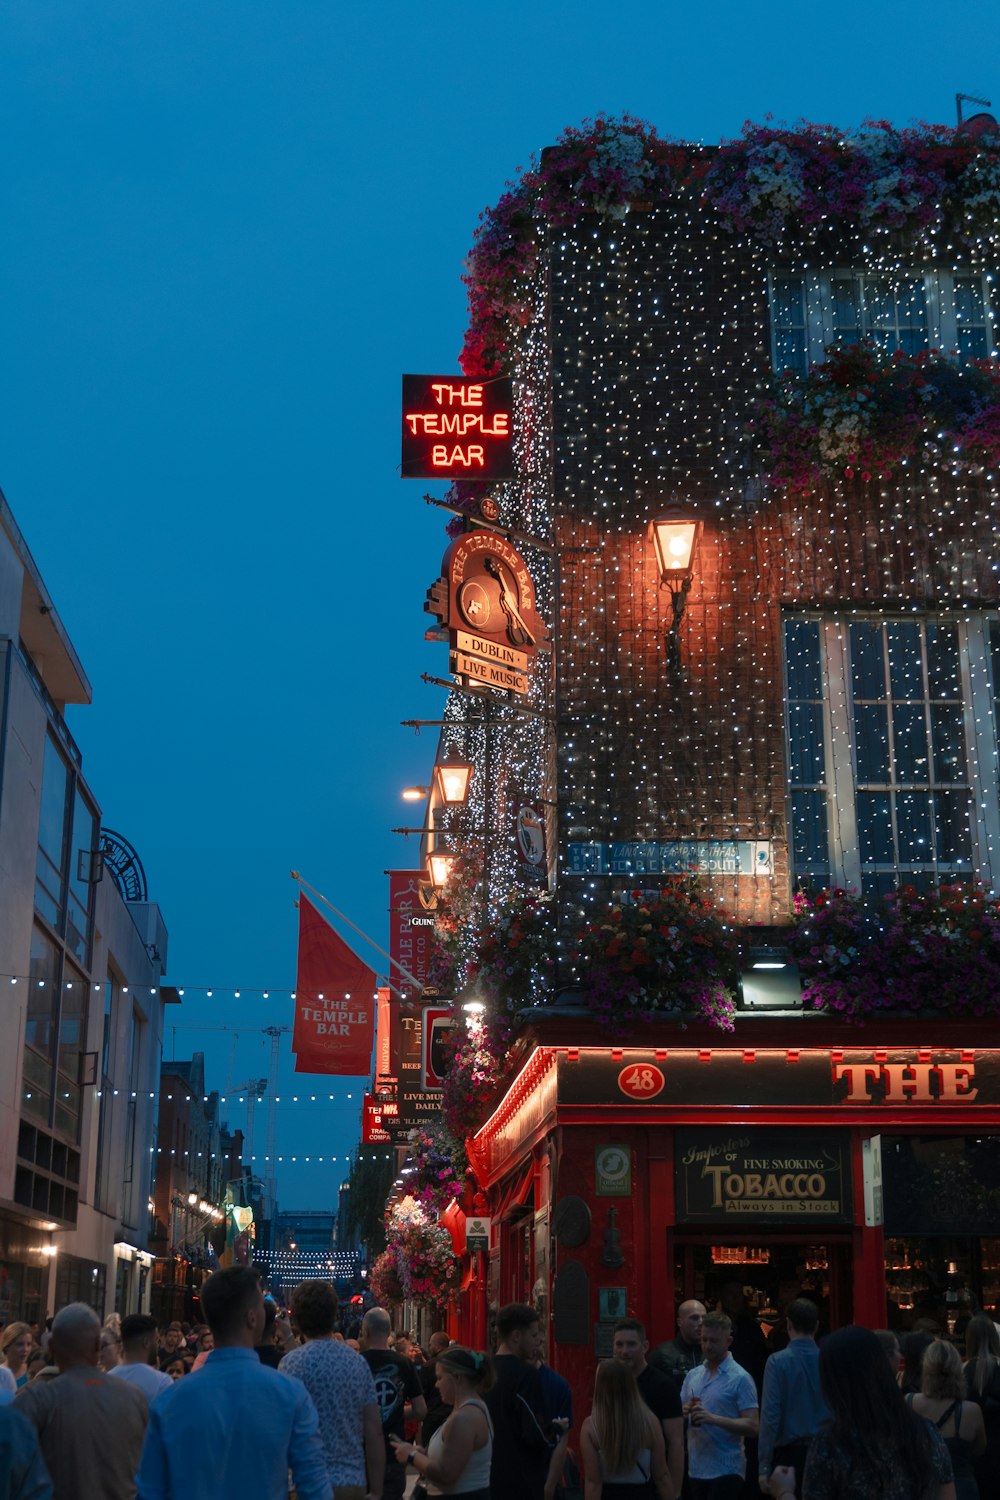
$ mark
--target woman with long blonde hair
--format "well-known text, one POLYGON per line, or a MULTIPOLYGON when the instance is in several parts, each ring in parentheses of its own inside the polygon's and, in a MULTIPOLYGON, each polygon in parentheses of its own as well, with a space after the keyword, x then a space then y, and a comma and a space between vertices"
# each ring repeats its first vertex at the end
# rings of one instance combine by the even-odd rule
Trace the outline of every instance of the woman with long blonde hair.
POLYGON ((6 1326, 0 1334, 0 1352, 4 1363, 10 1370, 14 1378, 16 1387, 19 1390, 28 1384, 28 1361, 34 1342, 30 1327, 26 1322, 15 1321, 6 1326))
POLYGON ((986 1451, 986 1437, 982 1413, 974 1403, 965 1400, 965 1381, 960 1357, 956 1348, 949 1342, 939 1339, 931 1343, 924 1355, 921 1373, 921 1391, 906 1398, 916 1412, 934 1425, 940 1433, 951 1455, 957 1500, 980 1500, 972 1461, 986 1451))
POLYGON ((592 1411, 582 1424, 581 1447, 585 1476, 585 1500, 674 1500, 674 1492, 667 1465, 662 1426, 643 1401, 633 1373, 622 1361, 602 1360, 597 1366, 592 1411))

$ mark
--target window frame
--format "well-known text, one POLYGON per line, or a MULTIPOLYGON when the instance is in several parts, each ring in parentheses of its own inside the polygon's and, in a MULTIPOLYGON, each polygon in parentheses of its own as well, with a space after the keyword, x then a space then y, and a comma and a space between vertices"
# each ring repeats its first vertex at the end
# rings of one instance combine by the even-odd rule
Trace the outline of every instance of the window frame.
POLYGON ((955 280, 967 278, 979 279, 982 287, 987 358, 997 358, 1000 348, 992 295, 992 278, 989 273, 971 268, 946 269, 935 266, 916 266, 893 272, 883 272, 847 265, 820 271, 771 268, 768 272, 769 351, 772 371, 777 375, 790 368, 801 374, 824 360, 826 349, 837 341, 838 336, 835 324, 833 288, 835 282, 853 278, 863 283, 866 277, 889 276, 923 280, 927 319, 927 347, 959 360, 969 357, 959 352, 959 325, 955 307, 955 280), (778 328, 775 317, 776 282, 801 279, 805 370, 778 361, 778 328))
MULTIPOLYGON (((997 610, 970 612, 947 611, 919 613, 897 610, 831 614, 817 610, 788 609, 781 612, 781 637, 789 862, 794 886, 809 881, 862 891, 865 876, 883 872, 862 864, 856 800, 860 786, 853 716, 849 645, 849 625, 868 622, 884 625, 893 621, 953 624, 957 633, 967 776, 959 785, 968 787, 973 802, 970 820, 971 866, 967 876, 993 885, 995 868, 1000 877, 1000 753, 995 702, 1000 696, 1000 683, 992 680, 990 630, 1000 619, 997 610), (824 784, 792 781, 791 727, 786 625, 793 620, 812 620, 818 622, 822 705, 824 784), (795 862, 792 794, 799 789, 821 793, 825 799, 828 865, 828 877, 822 880, 816 869, 802 872, 795 862)), ((935 858, 932 879, 964 878, 965 873, 941 868, 935 858)), ((897 882, 904 866, 896 864, 897 882)), ((934 777, 927 778, 933 796, 934 777)))

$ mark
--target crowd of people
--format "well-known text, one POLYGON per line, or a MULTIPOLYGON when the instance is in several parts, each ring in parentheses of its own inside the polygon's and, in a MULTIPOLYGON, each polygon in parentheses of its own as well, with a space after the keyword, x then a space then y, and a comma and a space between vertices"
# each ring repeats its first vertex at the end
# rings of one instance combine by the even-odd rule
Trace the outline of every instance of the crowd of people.
POLYGON ((946 1338, 848 1326, 818 1340, 820 1309, 806 1296, 794 1299, 770 1348, 733 1299, 711 1312, 694 1300, 679 1307, 676 1337, 652 1351, 641 1322, 625 1317, 614 1328, 611 1357, 597 1362, 590 1410, 576 1431, 569 1385, 542 1359, 543 1329, 535 1308, 513 1303, 497 1312, 493 1353, 463 1348, 436 1332, 425 1351, 393 1329, 384 1309, 369 1308, 355 1338, 343 1338, 335 1289, 321 1280, 300 1284, 286 1314, 265 1293, 251 1268, 235 1267, 213 1273, 201 1289, 204 1325, 158 1324, 144 1313, 101 1322, 88 1305, 65 1306, 43 1330, 15 1321, 0 1331, 0 1500, 364 1500, 460 1496, 464 1500, 742 1500, 759 1493, 787 1500, 995 1500, 1000 1494, 1000 1335, 990 1319, 978 1314, 966 1328, 966 1360, 946 1338))

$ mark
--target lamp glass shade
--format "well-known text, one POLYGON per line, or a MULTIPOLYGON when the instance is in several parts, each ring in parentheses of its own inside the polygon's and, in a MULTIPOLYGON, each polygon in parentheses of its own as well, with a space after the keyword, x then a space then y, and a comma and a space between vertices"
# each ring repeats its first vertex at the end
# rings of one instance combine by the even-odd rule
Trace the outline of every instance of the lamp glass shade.
POLYGON ((440 889, 447 884, 456 855, 442 852, 436 852, 428 855, 428 866, 431 882, 434 887, 440 889))
POLYGON ((470 763, 453 760, 449 760, 435 765, 435 777, 442 802, 449 806, 461 805, 465 803, 474 767, 470 763))
POLYGON ((681 514, 667 514, 650 522, 650 533, 654 543, 661 581, 684 579, 690 575, 701 522, 681 514))

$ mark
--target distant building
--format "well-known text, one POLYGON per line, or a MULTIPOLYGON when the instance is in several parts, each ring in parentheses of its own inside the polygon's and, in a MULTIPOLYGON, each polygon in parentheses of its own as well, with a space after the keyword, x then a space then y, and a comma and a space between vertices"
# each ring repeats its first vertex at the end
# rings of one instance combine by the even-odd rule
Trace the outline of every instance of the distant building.
POLYGON ((277 1213, 275 1222, 276 1248, 283 1250, 295 1248, 305 1251, 331 1251, 335 1242, 336 1215, 332 1211, 320 1210, 292 1210, 277 1213))
POLYGON ((103 1316, 114 1307, 125 1313, 148 1305, 150 1195, 162 1034, 167 935, 158 907, 147 899, 142 867, 127 842, 101 829, 101 810, 83 774, 81 753, 65 721, 66 707, 91 702, 91 686, 5 498, 0 493, 0 980, 6 992, 0 1031, 0 1321, 39 1320, 71 1300, 84 1300, 103 1316))

